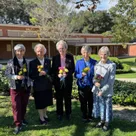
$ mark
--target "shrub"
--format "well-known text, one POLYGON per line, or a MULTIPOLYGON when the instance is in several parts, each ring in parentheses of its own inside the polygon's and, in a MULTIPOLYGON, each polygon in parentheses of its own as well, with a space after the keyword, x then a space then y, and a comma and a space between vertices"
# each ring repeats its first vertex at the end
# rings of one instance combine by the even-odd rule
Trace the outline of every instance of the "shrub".
POLYGON ((5 93, 9 92, 9 82, 7 78, 6 76, 5 78, 5 67, 1 70, 0 71, 0 92, 5 92, 5 93))
POLYGON ((136 106, 136 83, 121 81, 116 80, 114 85, 114 89, 113 102, 115 104, 127 105, 131 105, 136 106))

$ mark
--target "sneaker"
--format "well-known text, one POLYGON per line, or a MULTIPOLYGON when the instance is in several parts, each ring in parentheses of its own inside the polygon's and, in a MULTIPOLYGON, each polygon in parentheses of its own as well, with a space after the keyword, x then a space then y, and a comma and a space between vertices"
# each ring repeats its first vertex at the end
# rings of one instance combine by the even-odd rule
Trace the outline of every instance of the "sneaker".
POLYGON ((22 128, 18 126, 16 127, 15 128, 13 133, 15 134, 18 134, 21 130, 22 128))
POLYGON ((104 123, 105 122, 100 121, 102 122, 100 122, 95 126, 98 128, 103 127, 104 123))
POLYGON ((109 130, 109 126, 104 125, 102 128, 103 131, 108 131, 109 130))
POLYGON ((23 119, 22 124, 24 126, 28 125, 28 123, 25 119, 24 121, 23 119))

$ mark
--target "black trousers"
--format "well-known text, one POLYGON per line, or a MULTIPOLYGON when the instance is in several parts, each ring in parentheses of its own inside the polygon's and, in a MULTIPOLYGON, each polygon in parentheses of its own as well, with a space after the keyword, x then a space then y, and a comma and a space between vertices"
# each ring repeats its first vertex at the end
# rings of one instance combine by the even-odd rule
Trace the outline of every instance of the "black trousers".
POLYGON ((64 113, 63 108, 63 99, 65 102, 65 109, 66 115, 72 114, 71 113, 71 95, 72 89, 68 89, 68 88, 63 87, 60 89, 55 89, 56 91, 56 105, 57 115, 63 115, 63 111, 64 113))
POLYGON ((79 94, 79 98, 81 106, 81 110, 83 115, 83 118, 89 118, 87 117, 92 118, 93 103, 93 94, 91 90, 92 88, 89 87, 91 86, 87 86, 84 88, 78 88, 79 94))

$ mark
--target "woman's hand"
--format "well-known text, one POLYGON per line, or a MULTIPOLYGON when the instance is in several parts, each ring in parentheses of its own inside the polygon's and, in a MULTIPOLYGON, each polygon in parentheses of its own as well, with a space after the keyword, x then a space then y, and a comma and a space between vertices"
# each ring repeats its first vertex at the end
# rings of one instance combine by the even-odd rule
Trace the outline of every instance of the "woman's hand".
POLYGON ((40 76, 45 75, 46 75, 46 72, 42 70, 39 74, 40 76))
POLYGON ((65 73, 63 73, 63 77, 66 77, 68 75, 65 73))
POLYGON ((102 96, 102 92, 101 90, 98 94, 98 96, 102 96))
POLYGON ((58 74, 58 76, 60 79, 63 75, 62 74, 58 74))
POLYGON ((95 86, 99 88, 100 87, 100 83, 96 82, 95 85, 95 86))
POLYGON ((82 72, 82 77, 86 76, 87 74, 84 72, 82 72))
POLYGON ((25 77, 21 75, 18 75, 17 78, 19 80, 23 80, 25 77))

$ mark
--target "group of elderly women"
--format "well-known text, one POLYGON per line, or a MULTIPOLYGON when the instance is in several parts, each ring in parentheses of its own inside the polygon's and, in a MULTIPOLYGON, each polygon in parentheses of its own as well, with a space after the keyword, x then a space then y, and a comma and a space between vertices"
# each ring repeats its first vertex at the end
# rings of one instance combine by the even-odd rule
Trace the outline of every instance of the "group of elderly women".
POLYGON ((100 127, 105 131, 109 129, 109 123, 112 119, 112 104, 113 86, 115 77, 116 65, 107 58, 110 54, 108 47, 105 46, 101 47, 99 51, 100 61, 98 62, 90 57, 91 53, 91 48, 88 46, 83 46, 81 49, 82 59, 77 60, 75 67, 73 55, 67 52, 68 46, 65 41, 61 40, 56 44, 56 48, 58 51, 60 53, 52 58, 52 66, 50 60, 45 57, 47 51, 43 44, 38 44, 33 48, 36 54, 36 58, 28 63, 24 56, 26 49, 23 44, 17 44, 14 48, 15 53, 15 57, 8 62, 7 67, 5 72, 6 76, 10 79, 10 92, 12 104, 12 108, 15 126, 14 134, 17 134, 21 131, 22 125, 26 125, 28 123, 25 119, 26 109, 27 106, 31 88, 31 81, 33 84, 33 93, 35 104, 35 106, 38 111, 40 124, 46 125, 49 121, 47 114, 47 107, 53 104, 52 93, 53 84, 56 92, 56 106, 57 118, 61 121, 63 118, 63 98, 65 102, 65 111, 66 119, 70 120, 71 116, 71 99, 73 76, 73 72, 77 81, 79 96, 81 106, 82 118, 85 122, 91 121, 93 117, 100 117, 100 122, 95 127, 100 127))

